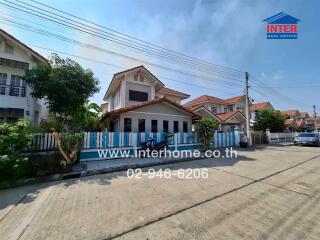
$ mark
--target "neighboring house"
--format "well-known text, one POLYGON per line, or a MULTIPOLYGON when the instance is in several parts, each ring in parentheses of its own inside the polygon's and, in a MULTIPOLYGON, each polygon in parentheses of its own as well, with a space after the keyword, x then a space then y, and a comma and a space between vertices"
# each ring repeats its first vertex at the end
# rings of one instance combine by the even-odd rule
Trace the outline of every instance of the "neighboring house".
POLYGON ((47 60, 39 54, 12 36, 6 32, 0 29, 0 119, 9 122, 15 121, 20 118, 24 118, 28 119, 35 124, 38 124, 42 118, 47 118, 48 112, 43 100, 34 98, 30 94, 32 89, 22 80, 22 76, 25 74, 25 70, 34 68, 37 66, 37 62, 47 62, 47 60))
POLYGON ((307 129, 309 131, 314 131, 315 129, 315 120, 316 118, 317 129, 319 132, 320 128, 320 116, 316 117, 317 118, 313 117, 309 117, 305 119, 306 130, 307 129))
POLYGON ((253 124, 255 121, 256 117, 256 113, 263 109, 274 110, 274 109, 270 102, 262 102, 258 103, 254 103, 250 105, 250 118, 251 116, 250 122, 253 124))
POLYGON ((244 115, 245 103, 245 96, 239 96, 226 99, 217 98, 213 96, 204 95, 185 103, 187 104, 183 105, 189 108, 203 117, 208 117, 212 119, 217 121, 220 125, 220 129, 226 131, 231 131, 235 128, 239 128, 241 132, 245 130, 246 119, 244 115))
POLYGON ((300 120, 300 114, 299 110, 289 110, 285 111, 281 111, 281 114, 287 117, 287 119, 300 120))
POLYGON ((288 131, 292 132, 297 130, 298 126, 297 127, 297 123, 295 119, 286 119, 285 121, 285 125, 288 131))
POLYGON ((104 99, 107 103, 102 105, 103 113, 102 119, 105 122, 106 130, 112 132, 118 131, 121 132, 191 132, 192 128, 192 121, 202 117, 180 104, 181 101, 189 97, 189 95, 168 88, 155 76, 143 66, 138 66, 115 74, 106 92, 104 99))

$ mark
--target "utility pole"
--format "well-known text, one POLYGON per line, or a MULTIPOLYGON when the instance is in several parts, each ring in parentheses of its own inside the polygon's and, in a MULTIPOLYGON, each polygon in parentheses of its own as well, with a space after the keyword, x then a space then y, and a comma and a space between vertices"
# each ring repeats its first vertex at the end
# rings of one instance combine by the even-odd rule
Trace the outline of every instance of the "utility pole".
POLYGON ((251 138, 250 127, 250 120, 249 97, 249 86, 248 82, 249 80, 249 76, 248 72, 245 72, 245 107, 246 125, 246 133, 248 140, 248 145, 251 146, 252 146, 251 138))
POLYGON ((315 132, 317 132, 317 118, 316 107, 317 106, 313 105, 314 116, 315 120, 314 119, 315 128, 315 132))

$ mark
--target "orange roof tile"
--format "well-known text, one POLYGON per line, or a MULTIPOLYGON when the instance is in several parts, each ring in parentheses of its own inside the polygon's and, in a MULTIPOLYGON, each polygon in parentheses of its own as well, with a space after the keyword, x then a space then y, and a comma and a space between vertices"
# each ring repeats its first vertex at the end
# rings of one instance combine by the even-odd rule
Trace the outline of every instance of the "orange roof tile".
POLYGON ((271 103, 267 102, 263 102, 259 103, 255 103, 250 106, 250 110, 252 111, 261 110, 267 108, 267 106, 271 103))
POLYGON ((243 94, 242 96, 238 96, 230 98, 224 100, 224 102, 229 104, 236 103, 243 101, 244 101, 245 97, 243 94))
POLYGON ((191 105, 195 105, 200 103, 211 102, 223 104, 231 104, 240 102, 244 100, 244 96, 238 96, 226 99, 222 99, 217 97, 207 95, 203 95, 190 101, 185 104, 186 105, 190 106, 191 105))
POLYGON ((159 89, 158 92, 165 94, 179 96, 186 98, 190 97, 190 95, 174 90, 166 87, 163 87, 159 89))
POLYGON ((196 105, 194 104, 202 103, 210 101, 210 102, 223 103, 224 100, 219 98, 207 95, 203 95, 201 96, 196 98, 190 101, 185 104, 187 106, 196 105))
POLYGON ((292 124, 296 125, 296 123, 294 119, 286 119, 285 121, 285 125, 288 126, 292 125, 292 124))
POLYGON ((286 111, 281 111, 282 116, 283 115, 292 116, 297 114, 298 113, 300 112, 297 110, 288 110, 286 111))
POLYGON ((303 120, 300 120, 296 121, 296 124, 298 128, 302 127, 304 125, 304 121, 303 120))
POLYGON ((301 112, 300 115, 300 117, 304 119, 309 118, 309 114, 306 112, 301 112))
POLYGON ((235 111, 231 112, 223 113, 219 114, 215 114, 221 121, 225 121, 229 119, 239 113, 240 114, 244 117, 246 117, 239 111, 235 111))

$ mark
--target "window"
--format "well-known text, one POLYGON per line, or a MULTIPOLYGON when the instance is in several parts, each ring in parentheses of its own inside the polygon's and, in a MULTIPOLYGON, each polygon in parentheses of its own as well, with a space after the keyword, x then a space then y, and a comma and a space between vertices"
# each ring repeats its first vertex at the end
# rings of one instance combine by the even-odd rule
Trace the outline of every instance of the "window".
POLYGON ((138 131, 141 132, 145 132, 145 119, 139 119, 138 122, 138 131))
POLYGON ((15 75, 11 75, 11 79, 10 86, 11 84, 10 91, 10 95, 13 96, 19 96, 20 88, 20 86, 21 76, 15 75))
POLYGON ((134 81, 138 81, 138 74, 134 74, 134 81))
POLYGON ((153 132, 157 132, 158 131, 157 127, 158 121, 156 120, 151 120, 151 131, 153 132))
POLYGON ((188 132, 188 124, 185 120, 183 123, 183 132, 188 132))
POLYGON ((3 58, 0 58, 0 65, 8 66, 10 67, 24 69, 29 69, 29 64, 24 62, 14 61, 16 60, 11 60, 3 58))
POLYGON ((6 90, 7 78, 7 74, 3 73, 0 73, 0 95, 5 95, 6 90))
POLYGON ((143 92, 131 90, 129 90, 129 100, 132 101, 141 101, 139 102, 147 101, 148 99, 148 94, 147 92, 143 92))
POLYGON ((224 108, 224 113, 228 112, 227 111, 227 108, 224 108))
POLYGON ((132 120, 131 118, 124 118, 124 132, 131 132, 131 128, 132 120))
POLYGON ((212 112, 215 113, 217 112, 217 108, 213 106, 212 107, 212 112))
POLYGON ((140 82, 144 82, 144 77, 140 75, 140 82))
POLYGON ((11 45, 7 44, 5 44, 5 52, 11 54, 13 54, 13 47, 11 45))
POLYGON ((163 120, 163 132, 168 132, 169 130, 169 124, 168 120, 163 120))
POLYGON ((174 133, 180 132, 179 131, 179 122, 178 121, 174 121, 174 133))

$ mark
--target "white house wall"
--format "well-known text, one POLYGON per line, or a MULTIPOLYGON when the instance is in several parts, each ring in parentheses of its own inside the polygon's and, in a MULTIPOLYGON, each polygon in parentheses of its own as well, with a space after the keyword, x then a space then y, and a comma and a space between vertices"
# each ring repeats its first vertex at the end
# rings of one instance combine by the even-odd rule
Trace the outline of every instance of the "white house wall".
POLYGON ((158 120, 158 132, 163 132, 163 120, 167 120, 169 124, 169 132, 173 132, 173 122, 178 120, 179 124, 179 132, 183 132, 183 123, 185 120, 188 124, 188 132, 191 132, 192 128, 192 116, 182 111, 177 109, 174 107, 164 103, 158 103, 160 104, 155 104, 140 108, 133 111, 124 113, 120 115, 120 131, 123 131, 124 127, 124 118, 132 118, 132 132, 138 132, 138 119, 145 119, 145 127, 147 132, 151 132, 151 120, 158 120))
MULTIPOLYGON (((6 95, 0 95, 0 108, 15 108, 24 110, 24 117, 29 120, 36 124, 38 124, 41 118, 47 118, 48 114, 48 110, 44 103, 44 100, 35 99, 30 96, 31 88, 28 86, 26 86, 26 97, 16 96, 11 96, 6 93, 6 95), (39 114, 39 118, 35 119, 35 114, 36 110, 39 114)), ((30 69, 36 67, 36 62, 30 59, 32 59, 30 54, 12 42, 8 41, 7 43, 13 47, 13 54, 7 53, 5 51, 5 44, 6 42, 2 36, 0 36, 0 57, 8 59, 28 63, 30 69)), ((22 76, 25 74, 25 70, 23 69, 16 68, 0 65, 0 73, 7 73, 7 80, 6 84, 10 86, 11 75, 17 75, 22 76)), ((20 87, 22 83, 21 81, 20 87)))

